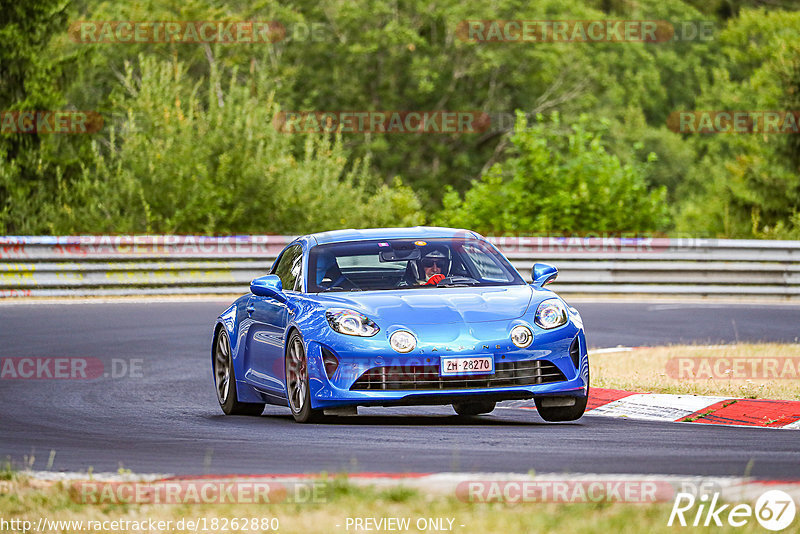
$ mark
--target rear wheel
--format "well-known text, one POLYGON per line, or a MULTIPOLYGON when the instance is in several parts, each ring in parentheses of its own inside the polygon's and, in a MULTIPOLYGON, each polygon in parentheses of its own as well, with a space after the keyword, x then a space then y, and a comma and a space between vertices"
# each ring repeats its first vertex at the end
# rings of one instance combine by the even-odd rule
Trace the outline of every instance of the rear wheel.
POLYGON ((214 350, 213 369, 218 400, 223 412, 227 415, 260 415, 265 407, 265 403, 243 403, 238 401, 235 373, 232 358, 229 338, 225 329, 220 328, 215 339, 214 350))
POLYGON ((497 402, 487 401, 475 402, 453 403, 453 408, 458 415, 469 416, 491 413, 495 408, 497 402))
POLYGON ((300 423, 317 422, 323 419, 322 410, 313 410, 311 407, 308 368, 302 337, 295 330, 291 335, 287 347, 285 360, 287 396, 294 420, 300 423))

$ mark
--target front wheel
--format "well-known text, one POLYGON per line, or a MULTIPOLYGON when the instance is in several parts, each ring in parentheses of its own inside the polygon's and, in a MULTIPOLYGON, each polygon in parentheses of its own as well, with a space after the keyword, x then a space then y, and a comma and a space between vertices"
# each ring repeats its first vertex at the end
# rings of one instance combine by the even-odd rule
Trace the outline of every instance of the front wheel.
POLYGON ((259 415, 264 411, 265 403, 247 403, 239 402, 236 389, 236 378, 232 358, 229 338, 225 329, 220 328, 215 339, 214 350, 213 369, 218 401, 225 415, 259 415))
POLYGON ((582 397, 557 397, 547 396, 534 398, 537 410, 539 414, 545 421, 552 422, 574 421, 580 418, 584 415, 586 409, 589 393, 588 376, 587 374, 586 395, 582 397), (574 405, 566 405, 571 399, 574 399, 574 405))
POLYGON ((317 422, 323 419, 322 410, 313 410, 311 407, 308 368, 302 337, 295 330, 291 335, 287 347, 285 361, 285 368, 287 392, 287 396, 294 420, 300 423, 317 422))
POLYGON ((587 370, 585 397, 535 397, 534 399, 538 413, 545 421, 552 422, 558 422, 573 421, 582 417, 585 412, 588 400, 590 388, 589 385, 589 375, 587 370), (559 404, 564 404, 572 398, 575 398, 575 404, 567 406, 559 406, 559 404))
POLYGON ((570 406, 559 406, 558 403, 565 402, 567 398, 561 397, 538 397, 534 399, 538 413, 545 421, 552 422, 574 421, 582 417, 586 408, 588 396, 582 397, 574 397, 575 403, 570 406))

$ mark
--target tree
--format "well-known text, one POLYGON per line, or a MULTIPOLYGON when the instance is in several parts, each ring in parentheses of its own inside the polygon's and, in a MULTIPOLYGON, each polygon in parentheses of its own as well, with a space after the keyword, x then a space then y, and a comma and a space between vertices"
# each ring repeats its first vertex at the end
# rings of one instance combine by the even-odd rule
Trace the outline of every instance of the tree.
MULTIPOLYGON (((3 1, 0 10, 0 73, 0 111, 12 111, 16 110, 35 111, 56 109, 64 103, 61 56, 49 52, 49 46, 63 30, 68 16, 65 3, 59 0, 32 0, 24 2, 3 1)), ((28 133, 0 134, 0 232, 14 233, 24 228, 25 220, 33 219, 35 211, 53 192, 58 164, 69 165, 82 141, 28 133)))
POLYGON ((472 228, 490 235, 510 232, 555 234, 585 232, 624 233, 646 233, 664 229, 668 222, 664 187, 647 191, 646 166, 638 164, 623 164, 618 157, 608 153, 603 147, 601 136, 587 129, 589 119, 585 116, 575 123, 565 127, 556 113, 547 122, 540 115, 537 122, 529 127, 523 114, 518 113, 518 122, 511 140, 515 148, 509 158, 495 165, 462 196, 451 190, 445 195, 444 208, 437 216, 437 223, 472 228))
POLYGON ((397 180, 389 187, 370 174, 368 162, 349 159, 340 139, 306 135, 302 156, 294 156, 290 137, 272 125, 279 108, 270 93, 250 90, 268 86, 264 80, 240 81, 235 70, 224 83, 213 68, 204 91, 190 81, 182 63, 139 57, 137 67, 128 63, 120 88, 112 98, 120 122, 110 125, 109 143, 94 142, 91 162, 85 165, 81 176, 70 184, 64 184, 48 218, 51 233, 203 233, 207 234, 258 233, 296 234, 344 227, 386 224, 417 224, 424 221, 414 192, 397 180), (207 89, 220 86, 221 93, 207 89))
MULTIPOLYGON (((792 237, 800 235, 800 160, 798 134, 765 133, 691 134, 687 140, 694 145, 699 156, 678 193, 682 200, 677 220, 678 230, 727 237, 792 237)), ((742 10, 740 17, 732 20, 720 36, 721 52, 726 59, 725 68, 716 70, 714 82, 706 86, 698 98, 697 109, 798 112, 800 102, 800 13, 770 12, 759 10, 742 10)))

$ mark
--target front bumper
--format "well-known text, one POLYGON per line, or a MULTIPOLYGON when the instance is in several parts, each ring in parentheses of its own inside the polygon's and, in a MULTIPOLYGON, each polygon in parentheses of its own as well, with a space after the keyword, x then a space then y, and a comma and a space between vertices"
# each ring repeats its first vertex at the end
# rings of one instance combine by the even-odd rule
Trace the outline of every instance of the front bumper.
POLYGON ((369 342, 358 346, 350 340, 345 344, 318 342, 308 342, 307 353, 312 407, 316 409, 344 406, 434 405, 449 404, 471 400, 492 400, 527 399, 537 396, 553 395, 585 397, 588 386, 588 361, 584 331, 570 323, 551 331, 536 331, 534 343, 526 349, 520 349, 510 344, 506 333, 507 327, 498 325, 497 337, 491 340, 492 332, 484 332, 483 339, 460 339, 445 343, 422 345, 414 352, 404 355, 369 342), (380 367, 409 368, 417 366, 438 366, 441 356, 482 356, 493 355, 496 368, 498 363, 531 362, 537 360, 552 363, 563 375, 564 379, 556 382, 527 385, 513 385, 497 387, 464 387, 450 388, 441 385, 430 389, 351 389, 360 377, 369 370, 380 367), (332 352, 340 363, 329 379, 323 363, 323 349, 332 352), (577 337, 578 343, 578 366, 570 354, 570 346, 577 337))

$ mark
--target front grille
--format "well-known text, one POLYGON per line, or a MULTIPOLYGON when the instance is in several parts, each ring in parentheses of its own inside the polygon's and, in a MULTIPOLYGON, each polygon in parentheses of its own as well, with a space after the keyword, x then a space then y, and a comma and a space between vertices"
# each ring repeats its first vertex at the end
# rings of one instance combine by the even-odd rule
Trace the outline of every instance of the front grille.
POLYGON ((379 367, 368 370, 351 386, 350 390, 417 390, 481 388, 535 385, 563 381, 567 378, 552 362, 544 360, 528 360, 524 361, 496 363, 495 375, 478 375, 447 377, 439 377, 439 365, 426 365, 379 367))

